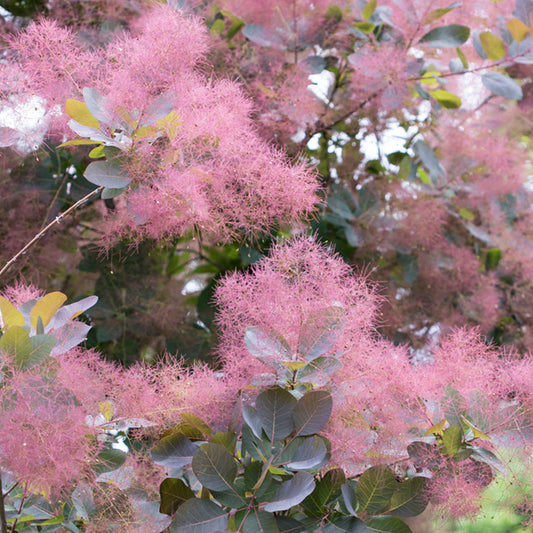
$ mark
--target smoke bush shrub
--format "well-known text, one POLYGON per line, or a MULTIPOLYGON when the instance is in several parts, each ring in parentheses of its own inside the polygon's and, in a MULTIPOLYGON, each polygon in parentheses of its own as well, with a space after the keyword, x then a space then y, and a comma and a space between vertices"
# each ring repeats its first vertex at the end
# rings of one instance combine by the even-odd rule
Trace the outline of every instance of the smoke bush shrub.
MULTIPOLYGON (((41 6, 59 20, 42 18, 11 34, 17 19, 1 30, 7 46, 0 67, 6 78, 0 97, 7 107, 23 101, 43 108, 51 142, 62 142, 58 150, 91 149, 87 157, 58 155, 58 176, 64 172, 35 240, 64 219, 53 206, 63 185, 79 180, 96 187, 71 208, 101 194, 105 207, 79 221, 79 235, 110 251, 119 240, 131 248, 143 241, 165 241, 170 251, 163 268, 167 277, 182 282, 185 301, 190 273, 206 275, 192 320, 196 327, 219 338, 212 364, 187 364, 167 356, 156 363, 121 368, 80 345, 91 328, 76 318, 97 301, 93 296, 65 306, 66 296, 56 290, 45 294, 21 282, 5 289, 1 298, 0 463, 4 493, 0 513, 1 531, 140 531, 144 532, 287 531, 411 531, 406 521, 430 508, 454 519, 477 512, 486 487, 509 470, 499 447, 515 448, 517 457, 531 455, 532 357, 487 344, 482 333, 501 341, 510 322, 528 340, 531 245, 526 134, 528 127, 518 116, 530 105, 531 1, 502 1, 494 4, 372 1, 334 4, 326 2, 183 2, 179 5, 130 6, 112 18, 122 26, 113 30, 81 17, 76 34, 61 24, 72 17, 58 6, 41 6), (383 154, 381 141, 392 127, 403 130, 401 147, 383 154), (321 241, 334 240, 345 259, 371 261, 377 268, 355 270, 321 241), (308 90, 309 74, 320 74, 328 87, 319 99, 308 90), (384 300, 373 279, 385 275, 390 306, 380 315, 384 300), (484 99, 467 102, 464 80, 477 86, 484 99), (295 226, 313 212, 314 233, 295 226), (218 307, 215 319, 203 321, 211 297, 218 307), (377 158, 368 155, 368 139, 377 139, 377 158), (245 237, 250 247, 238 249, 231 241, 245 237), (266 257, 259 241, 264 236, 271 249, 266 257)), ((23 135, 13 125, 0 128, 0 145, 18 145, 23 135)), ((12 224, 28 206, 19 201, 2 223, 8 236, 12 224)), ((112 318, 123 327, 131 313, 123 287, 121 312, 112 318)), ((100 15, 116 3, 103 1, 100 15)), ((94 311, 109 317, 103 304, 94 311)), ((101 277, 94 286, 106 290, 101 277)))

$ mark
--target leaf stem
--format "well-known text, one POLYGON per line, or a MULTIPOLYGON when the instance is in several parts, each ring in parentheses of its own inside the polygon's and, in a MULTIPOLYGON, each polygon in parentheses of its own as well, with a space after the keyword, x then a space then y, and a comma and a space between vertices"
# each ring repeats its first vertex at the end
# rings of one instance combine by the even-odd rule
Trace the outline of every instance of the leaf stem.
POLYGON ((59 224, 66 217, 87 201, 101 193, 104 187, 100 186, 83 197, 62 213, 57 216, 47 225, 42 229, 18 252, 6 263, 0 271, 0 277, 5 274, 20 257, 26 254, 28 250, 42 238, 49 231, 55 226, 59 224))

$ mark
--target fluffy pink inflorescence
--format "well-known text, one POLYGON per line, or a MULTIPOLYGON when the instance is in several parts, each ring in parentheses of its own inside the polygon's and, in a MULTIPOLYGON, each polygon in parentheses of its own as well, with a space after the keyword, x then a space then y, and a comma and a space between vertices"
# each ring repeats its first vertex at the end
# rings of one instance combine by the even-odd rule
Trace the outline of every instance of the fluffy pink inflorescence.
MULTIPOLYGON (((318 187, 314 173, 303 164, 290 165, 285 157, 260 139, 250 118, 251 106, 235 82, 208 80, 201 73, 209 38, 202 21, 167 6, 159 6, 149 9, 130 30, 112 39, 104 50, 86 51, 76 43, 72 34, 52 22, 44 21, 34 25, 11 42, 11 49, 29 81, 30 91, 43 98, 54 113, 64 108, 66 97, 80 99, 81 88, 96 88, 105 98, 102 113, 118 119, 127 111, 133 117, 146 117, 155 100, 163 97, 173 110, 173 118, 164 133, 149 139, 131 139, 125 144, 124 173, 139 185, 124 193, 128 205, 117 202, 117 213, 109 221, 104 241, 113 242, 118 237, 166 239, 175 237, 194 230, 222 239, 228 239, 239 233, 256 234, 280 223, 291 223, 313 211, 318 187)), ((67 119, 64 113, 59 121, 64 125, 67 119)))
MULTIPOLYGON (((372 326, 375 319, 376 297, 360 277, 355 277, 339 259, 313 240, 300 237, 274 247, 269 257, 256 264, 249 273, 229 275, 219 286, 216 296, 220 308, 219 325, 223 336, 219 351, 226 380, 243 390, 251 383, 260 384, 271 369, 249 354, 244 342, 246 327, 255 327, 274 338, 286 339, 291 354, 296 354, 302 333, 310 334, 309 321, 315 322, 319 331, 331 306, 342 308, 346 323, 329 353, 336 353, 343 366, 331 376, 326 386, 332 393, 334 401, 332 417, 324 433, 331 442, 332 463, 343 468, 350 475, 361 474, 368 466, 408 460, 407 446, 415 440, 420 440, 428 429, 459 410, 477 427, 491 437, 491 441, 476 440, 475 445, 493 449, 493 445, 531 445, 527 406, 531 405, 532 361, 501 353, 487 344, 476 330, 461 329, 444 338, 426 363, 413 364, 405 347, 395 346, 374 334, 372 326)), ((494 474, 489 467, 469 460, 456 467, 443 455, 442 463, 428 487, 428 496, 446 512, 455 515, 472 514, 478 507, 482 491, 494 474), (468 505, 457 504, 464 499, 468 499, 468 505)))
POLYGON ((0 402, 3 406, 0 418, 0 465, 15 475, 18 481, 24 483, 32 492, 58 493, 80 478, 88 474, 89 462, 94 459, 97 448, 91 438, 95 431, 86 425, 86 409, 77 403, 76 398, 70 389, 58 378, 51 379, 27 372, 14 375, 0 391, 0 402))
POLYGON ((311 238, 300 237, 274 246, 269 257, 257 263, 249 273, 238 273, 227 276, 217 288, 216 297, 220 310, 218 321, 222 334, 222 340, 218 350, 226 375, 245 384, 255 375, 268 372, 268 368, 250 354, 243 343, 246 327, 258 327, 267 334, 281 335, 287 342, 292 352, 296 353, 302 331, 310 329, 305 324, 315 323, 319 329, 331 308, 342 309, 344 328, 333 349, 344 351, 367 339, 372 328, 377 298, 364 279, 352 276, 350 268, 339 258, 311 238))

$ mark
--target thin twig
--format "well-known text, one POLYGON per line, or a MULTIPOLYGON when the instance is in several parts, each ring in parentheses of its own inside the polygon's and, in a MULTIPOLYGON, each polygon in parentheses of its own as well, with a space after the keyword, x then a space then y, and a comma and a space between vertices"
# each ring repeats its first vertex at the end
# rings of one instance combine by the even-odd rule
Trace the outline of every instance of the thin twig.
POLYGON ((56 225, 57 225, 67 216, 74 211, 84 203, 101 193, 104 188, 105 187, 101 186, 86 195, 75 203, 65 211, 56 217, 44 228, 38 233, 16 254, 8 261, 0 271, 0 277, 7 272, 16 261, 22 256, 48 232, 56 225))
POLYGON ((61 182, 54 195, 49 205, 42 224, 41 229, 45 228, 46 223, 56 201, 59 196, 60 192, 62 188, 69 176, 68 172, 65 172, 61 182))

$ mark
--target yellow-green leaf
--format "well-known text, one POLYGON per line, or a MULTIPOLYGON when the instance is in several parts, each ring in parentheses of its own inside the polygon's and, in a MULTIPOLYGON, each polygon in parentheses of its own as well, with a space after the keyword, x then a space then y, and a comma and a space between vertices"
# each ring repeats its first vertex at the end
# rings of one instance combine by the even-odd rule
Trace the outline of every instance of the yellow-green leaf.
POLYGON ((175 139, 180 129, 182 124, 182 120, 180 116, 173 110, 165 117, 157 121, 156 125, 163 129, 170 140, 175 139))
POLYGON ((470 209, 466 208, 460 208, 459 211, 459 216, 464 219, 467 220, 471 221, 474 220, 475 216, 473 212, 470 209))
POLYGON ((144 126, 134 131, 133 136, 134 140, 139 140, 147 138, 153 138, 159 133, 160 129, 154 126, 144 126))
POLYGON ((457 47, 456 50, 458 56, 461 61, 463 68, 467 69, 468 67, 468 62, 465 55, 459 47, 457 47))
POLYGON ((46 326, 54 315, 67 299, 66 295, 58 291, 56 291, 46 295, 37 302, 30 312, 30 320, 33 327, 37 327, 37 322, 39 315, 41 318, 44 326, 46 326))
POLYGON ((516 42, 520 42, 525 39, 529 32, 529 28, 520 20, 515 18, 512 18, 508 20, 506 25, 513 38, 516 42))
POLYGON ((107 401, 106 401, 99 403, 98 409, 99 413, 101 413, 107 421, 108 421, 112 420, 114 413, 114 407, 112 403, 107 401))
POLYGON ((68 146, 87 145, 92 145, 97 144, 101 145, 103 144, 99 141, 90 140, 86 139, 72 139, 74 140, 67 141, 57 146, 60 147, 68 146))
POLYGON ((447 421, 446 419, 443 419, 425 432, 424 437, 426 436, 433 435, 442 435, 443 433, 444 426, 446 425, 447 421))
POLYGON ((506 51, 506 47, 504 43, 500 39, 489 32, 485 31, 480 34, 479 37, 482 47, 485 53, 490 60, 499 60, 505 57, 506 51))
POLYGON ((376 8, 377 4, 377 0, 370 0, 365 6, 362 11, 362 16, 365 20, 369 20, 376 8))
POLYGON ((0 350, 7 352, 14 362, 21 361, 28 357, 31 352, 31 341, 28 332, 20 326, 13 326, 4 333, 0 339, 0 350))
POLYGON ((423 183, 427 185, 431 185, 431 181, 428 175, 425 170, 421 167, 419 166, 417 170, 417 174, 423 183))
POLYGON ((367 34, 371 33, 374 29, 375 27, 373 23, 362 21, 354 24, 354 27, 366 34, 367 34))
POLYGON ((430 92, 431 96, 441 105, 445 108, 450 109, 459 108, 462 104, 460 97, 446 90, 442 89, 438 89, 430 92))
POLYGON ((430 67, 430 69, 426 72, 425 72, 420 80, 421 84, 430 85, 434 85, 438 83, 436 77, 440 76, 440 72, 435 69, 433 68, 435 67, 430 67))
POLYGON ((99 121, 91 114, 86 104, 80 101, 72 99, 67 99, 65 106, 65 110, 68 116, 69 116, 77 122, 82 125, 97 129, 101 128, 100 127, 99 121))
POLYGON ((104 147, 105 146, 101 145, 89 151, 89 157, 94 159, 103 157, 105 156, 104 147))
POLYGON ((2 317, 3 327, 22 326, 26 323, 24 317, 21 312, 17 310, 15 306, 4 297, 0 297, 0 310, 2 317))
POLYGON ((475 426, 467 419, 462 415, 460 415, 460 418, 462 422, 472 430, 475 439, 476 438, 480 438, 486 440, 490 440, 490 437, 475 426))
POLYGON ((291 370, 297 370, 307 365, 307 362, 303 361, 283 361, 283 364, 289 368, 291 370))
POLYGON ((271 474, 280 475, 285 475, 288 473, 284 470, 276 467, 270 466, 268 469, 268 470, 271 474))

